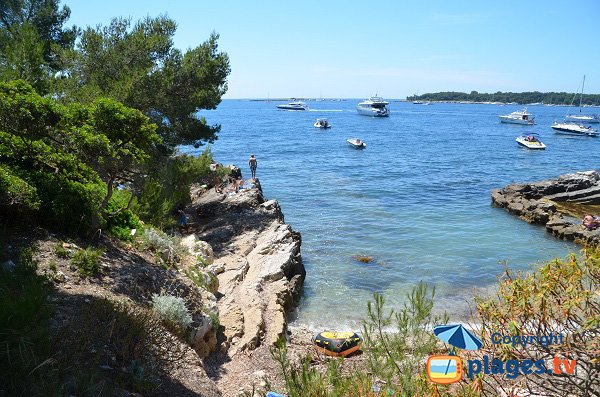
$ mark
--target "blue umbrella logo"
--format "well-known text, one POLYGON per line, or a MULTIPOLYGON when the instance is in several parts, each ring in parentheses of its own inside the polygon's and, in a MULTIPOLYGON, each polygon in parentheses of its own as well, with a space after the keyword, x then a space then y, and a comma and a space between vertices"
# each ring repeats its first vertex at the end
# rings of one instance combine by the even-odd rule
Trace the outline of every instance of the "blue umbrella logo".
POLYGON ((481 348, 483 344, 481 340, 461 324, 457 324, 453 325, 439 325, 434 327, 434 334, 440 339, 456 348, 470 350, 477 350, 481 348))

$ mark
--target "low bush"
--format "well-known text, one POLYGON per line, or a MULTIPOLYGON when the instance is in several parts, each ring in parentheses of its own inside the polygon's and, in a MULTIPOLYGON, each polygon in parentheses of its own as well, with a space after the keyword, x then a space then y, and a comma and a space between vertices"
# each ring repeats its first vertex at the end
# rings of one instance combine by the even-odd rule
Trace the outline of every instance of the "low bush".
POLYGON ((107 231, 113 236, 124 241, 133 241, 133 236, 131 230, 140 228, 140 221, 136 214, 130 209, 135 201, 131 193, 125 190, 116 190, 104 211, 104 216, 107 231))
POLYGON ((191 324, 193 320, 191 315, 185 304, 185 302, 181 297, 177 297, 170 295, 158 295, 154 294, 152 300, 152 308, 160 319, 169 325, 180 331, 185 331, 191 324))
POLYGON ((53 382, 55 363, 53 356, 54 346, 50 339, 49 322, 51 311, 48 301, 51 285, 46 278, 36 273, 38 264, 34 257, 35 249, 29 248, 22 251, 17 265, 12 271, 3 271, 0 267, 0 396, 25 396, 42 395, 49 390, 44 390, 44 386, 53 382))
POLYGON ((95 276, 99 273, 100 269, 100 258, 104 252, 99 249, 95 249, 91 247, 87 247, 89 248, 79 250, 74 253, 70 263, 77 268, 80 275, 84 277, 91 277, 95 276))

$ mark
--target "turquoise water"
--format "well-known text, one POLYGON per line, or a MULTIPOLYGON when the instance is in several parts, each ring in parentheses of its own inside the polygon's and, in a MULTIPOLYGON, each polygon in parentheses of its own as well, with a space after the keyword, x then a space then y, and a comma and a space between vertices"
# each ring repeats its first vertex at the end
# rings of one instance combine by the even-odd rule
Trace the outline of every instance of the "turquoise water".
MULTIPOLYGON (((245 177, 250 176, 247 160, 252 152, 259 161, 257 174, 267 197, 279 200, 288 223, 302 234, 302 253, 307 273, 303 297, 295 321, 314 328, 352 328, 366 314, 366 303, 375 291, 383 293, 392 306, 401 305, 408 290, 421 280, 437 287, 436 308, 447 310, 453 318, 463 318, 472 307, 471 295, 484 293, 495 283, 505 260, 514 269, 527 269, 537 261, 560 257, 579 248, 549 236, 542 227, 529 225, 503 210, 491 206, 490 191, 510 183, 540 180, 569 172, 597 168, 600 138, 572 137, 555 134, 549 126, 566 113, 568 108, 535 106, 529 108, 538 123, 534 127, 499 123, 497 116, 519 110, 517 106, 438 104, 428 106, 391 102, 392 115, 388 118, 372 118, 358 115, 354 108, 360 100, 308 102, 312 110, 305 112, 279 111, 274 107, 280 102, 225 100, 216 110, 201 112, 209 123, 222 123, 222 130, 211 150, 220 162, 241 165, 245 177), (548 147, 546 151, 531 151, 516 146, 515 137, 526 131, 537 132, 548 147), (355 150, 344 141, 351 137, 361 137, 368 145, 365 150, 355 150), (327 117, 334 128, 325 131, 314 128, 313 123, 317 117, 327 117), (373 256, 373 263, 365 264, 354 259, 355 254, 373 256)), ((202 149, 187 149, 195 153, 202 149)))

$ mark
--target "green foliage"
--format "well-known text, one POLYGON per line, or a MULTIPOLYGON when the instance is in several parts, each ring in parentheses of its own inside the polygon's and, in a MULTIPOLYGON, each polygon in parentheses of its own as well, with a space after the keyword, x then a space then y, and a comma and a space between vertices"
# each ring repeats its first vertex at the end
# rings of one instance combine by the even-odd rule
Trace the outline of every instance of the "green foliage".
POLYGON ((54 363, 52 358, 53 348, 49 335, 49 322, 51 311, 47 302, 51 287, 46 278, 36 273, 38 264, 34 257, 35 249, 29 248, 22 251, 18 265, 11 271, 5 272, 0 268, 0 391, 6 395, 42 395, 37 385, 46 383, 52 376, 51 370, 54 363))
POLYGON ((64 29, 63 25, 69 17, 70 11, 66 5, 59 9, 59 0, 3 0, 0 10, 0 80, 22 79, 28 82, 40 92, 44 94, 50 91, 54 79, 54 74, 61 71, 64 66, 67 52, 72 48, 78 32, 77 28, 64 29))
POLYGON ((447 316, 439 316, 432 313, 435 290, 429 291, 425 284, 421 283, 407 295, 407 302, 401 310, 397 312, 392 309, 386 313, 384 309, 385 300, 382 295, 374 294, 374 302, 368 302, 368 316, 363 325, 363 335, 365 339, 365 344, 370 348, 367 356, 369 369, 378 377, 390 384, 396 384, 398 389, 405 395, 418 396, 422 395, 428 391, 430 387, 429 382, 424 378, 423 361, 436 348, 437 340, 431 330, 434 325, 447 323, 447 316), (385 331, 392 328, 392 332, 385 331))
POLYGON ((170 295, 158 295, 154 294, 152 298, 152 307, 156 314, 162 321, 178 330, 183 331, 189 327, 193 321, 190 313, 186 306, 184 301, 181 297, 177 297, 170 295))
MULTIPOLYGON (((514 92, 479 93, 475 90, 468 94, 461 92, 447 92, 427 93, 419 96, 417 95, 406 97, 408 101, 420 100, 433 101, 443 101, 458 102, 462 101, 475 102, 493 102, 510 103, 514 102, 520 104, 540 103, 562 105, 572 105, 575 97, 579 94, 560 92, 549 92, 545 93, 539 92, 532 92, 512 93, 514 92)), ((582 104, 587 105, 600 106, 600 94, 584 94, 582 98, 582 104)))
MULTIPOLYGON (((524 389, 534 389, 543 394, 558 395, 596 396, 600 386, 600 367, 598 363, 598 353, 600 345, 600 251, 596 249, 585 250, 582 258, 572 254, 563 260, 559 259, 552 260, 530 273, 514 272, 507 269, 499 281, 499 289, 496 297, 476 299, 478 312, 481 320, 484 346, 492 355, 519 359, 550 360, 557 356, 577 360, 577 371, 571 376, 532 375, 528 377, 528 382, 524 389), (491 335, 496 332, 507 335, 536 335, 545 334, 564 335, 566 343, 543 346, 537 344, 530 344, 527 349, 516 349, 511 346, 491 343, 491 335)), ((489 374, 485 379, 493 384, 498 384, 507 391, 513 386, 508 380, 489 374)))
POLYGON ((37 193, 37 189, 21 178, 13 173, 13 171, 4 165, 0 164, 0 206, 12 206, 17 209, 25 209, 34 210, 39 209, 40 203, 40 199, 37 193))
MULTIPOLYGON (((100 99, 87 106, 75 105, 63 106, 50 99, 40 97, 28 84, 19 81, 11 83, 0 83, 0 159, 2 163, 0 175, 0 198, 3 202, 12 203, 13 208, 25 201, 38 209, 43 220, 70 231, 86 231, 93 227, 100 227, 100 220, 118 184, 128 183, 150 156, 151 150, 159 141, 155 128, 142 113, 109 99, 100 99), (5 181, 14 182, 9 189, 3 188, 5 181)), ((125 214, 130 225, 136 223, 134 217, 130 214, 125 214)), ((125 227, 122 219, 108 227, 125 227)), ((122 236, 122 230, 114 231, 122 236)))
POLYGON ((183 207, 190 203, 190 187, 192 183, 210 179, 213 172, 210 168, 213 158, 209 147, 198 157, 181 155, 153 162, 142 183, 141 193, 138 199, 138 213, 141 219, 158 226, 165 226, 172 223, 175 210, 183 207))
POLYGON ((91 101, 100 96, 110 97, 122 102, 126 105, 140 110, 156 124, 165 145, 171 149, 180 144, 190 144, 205 140, 212 141, 220 127, 207 125, 206 121, 195 116, 199 109, 214 109, 227 89, 226 78, 230 71, 228 56, 217 49, 218 35, 214 34, 203 44, 184 53, 174 48, 172 39, 177 26, 173 20, 163 16, 155 18, 148 17, 132 25, 130 19, 114 18, 107 27, 88 28, 83 32, 74 61, 68 73, 70 77, 66 82, 65 90, 74 100, 91 101))
POLYGON ((139 219, 135 213, 128 207, 130 207, 134 197, 132 193, 124 190, 116 190, 104 211, 104 216, 107 230, 110 234, 124 241, 132 241, 133 237, 131 234, 131 230, 140 228, 140 224, 139 219))
POLYGON ((280 341, 271 351, 272 356, 279 364, 281 368, 288 397, 339 397, 351 395, 354 396, 367 396, 367 394, 350 393, 357 391, 357 383, 363 382, 363 373, 354 373, 352 377, 344 376, 341 371, 343 359, 332 359, 327 361, 325 369, 321 371, 311 364, 311 360, 310 356, 303 357, 299 363, 294 363, 290 360, 287 349, 284 342, 280 341))
POLYGON ((54 252, 56 256, 62 259, 66 259, 70 257, 71 255, 70 251, 66 248, 63 246, 63 242, 59 241, 58 241, 55 246, 54 248, 54 252))
POLYGON ((79 250, 74 253, 70 263, 77 268, 80 275, 84 277, 90 277, 95 276, 99 273, 100 269, 100 258, 104 252, 99 249, 95 249, 91 247, 87 247, 89 248, 79 250))

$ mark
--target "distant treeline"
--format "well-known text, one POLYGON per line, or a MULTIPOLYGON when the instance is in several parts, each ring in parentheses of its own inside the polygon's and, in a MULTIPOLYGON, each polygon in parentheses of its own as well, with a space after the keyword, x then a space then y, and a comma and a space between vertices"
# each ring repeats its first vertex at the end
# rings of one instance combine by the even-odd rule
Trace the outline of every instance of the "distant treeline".
MULTIPOLYGON (((420 100, 433 101, 458 101, 481 102, 499 102, 508 103, 515 102, 521 104, 539 103, 561 105, 569 105, 573 102, 574 105, 579 105, 580 94, 561 92, 552 92, 544 93, 535 91, 533 92, 511 93, 513 92, 480 93, 476 91, 471 91, 471 93, 457 92, 447 92, 429 93, 407 97, 408 101, 420 100)), ((584 94, 581 103, 584 105, 589 105, 600 106, 600 94, 584 94)))

